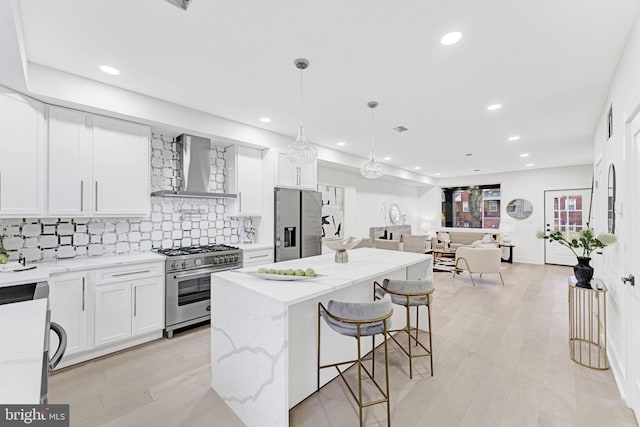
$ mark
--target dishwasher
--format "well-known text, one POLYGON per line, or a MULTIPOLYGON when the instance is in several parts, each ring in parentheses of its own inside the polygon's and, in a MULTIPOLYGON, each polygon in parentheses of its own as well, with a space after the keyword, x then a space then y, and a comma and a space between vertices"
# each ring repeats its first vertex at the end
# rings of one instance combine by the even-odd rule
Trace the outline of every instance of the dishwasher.
POLYGON ((48 403, 48 373, 55 368, 63 356, 67 345, 67 338, 65 330, 59 324, 50 321, 50 311, 48 302, 49 290, 48 282, 39 282, 37 283, 29 283, 4 287, 0 287, 0 305, 26 301, 37 299, 47 299, 47 304, 46 323, 44 341, 44 352, 42 362, 41 384, 40 403, 44 404, 48 403), (59 344, 57 349, 51 358, 49 358, 49 350, 50 332, 54 332, 58 336, 59 344))

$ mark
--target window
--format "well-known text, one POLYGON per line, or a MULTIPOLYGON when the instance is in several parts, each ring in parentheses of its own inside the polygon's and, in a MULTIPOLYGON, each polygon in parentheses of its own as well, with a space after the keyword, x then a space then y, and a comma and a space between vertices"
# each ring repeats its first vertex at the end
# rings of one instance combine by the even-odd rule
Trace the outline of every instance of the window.
POLYGON ((567 210, 570 211, 575 211, 576 209, 576 199, 572 199, 571 198, 567 199, 567 210))
POLYGON ((582 231, 582 196, 576 194, 567 196, 555 197, 553 202, 554 210, 554 219, 553 230, 562 232, 569 231, 582 231))
POLYGON ((471 186, 448 188, 442 188, 441 192, 442 208, 441 215, 443 227, 476 228, 491 228, 498 229, 500 225, 500 206, 501 192, 499 184, 491 185, 471 186))

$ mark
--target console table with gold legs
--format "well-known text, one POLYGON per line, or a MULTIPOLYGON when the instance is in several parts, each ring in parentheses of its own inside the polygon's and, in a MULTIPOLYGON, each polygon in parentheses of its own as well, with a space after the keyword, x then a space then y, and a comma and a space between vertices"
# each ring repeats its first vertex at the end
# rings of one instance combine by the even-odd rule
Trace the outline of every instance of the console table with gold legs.
POLYGON ((575 276, 570 276, 568 286, 569 318, 569 338, 570 356, 573 361, 581 365, 594 369, 605 370, 609 368, 606 345, 606 295, 607 291, 601 279, 592 279, 591 288, 577 287, 575 276))

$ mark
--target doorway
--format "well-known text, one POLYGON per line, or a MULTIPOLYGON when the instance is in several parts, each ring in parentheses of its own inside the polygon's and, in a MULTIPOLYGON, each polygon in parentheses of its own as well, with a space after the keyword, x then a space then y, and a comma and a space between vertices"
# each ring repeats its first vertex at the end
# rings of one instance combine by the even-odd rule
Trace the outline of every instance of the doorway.
MULTIPOLYGON (((626 160, 624 165, 627 172, 625 180, 619 180, 627 188, 620 188, 625 198, 628 212, 618 211, 622 217, 624 229, 619 229, 618 235, 619 243, 626 246, 625 268, 623 273, 625 277, 640 276, 640 269, 637 264, 640 256, 640 226, 637 221, 640 214, 640 200, 638 196, 640 189, 638 182, 640 178, 640 105, 638 105, 626 123, 626 160)), ((640 366, 638 362, 640 358, 640 315, 640 279, 636 279, 635 287, 630 281, 621 283, 624 298, 627 303, 625 313, 627 329, 626 341, 627 345, 627 373, 626 389, 627 404, 634 410, 637 419, 640 419, 640 366)))
MULTIPOLYGON (((545 229, 546 233, 557 231, 566 232, 579 232, 587 228, 591 190, 589 189, 571 189, 569 190, 551 190, 545 191, 545 229)), ((570 266, 574 266, 577 261, 575 256, 570 249, 556 242, 551 242, 548 238, 545 242, 545 263, 570 266)))

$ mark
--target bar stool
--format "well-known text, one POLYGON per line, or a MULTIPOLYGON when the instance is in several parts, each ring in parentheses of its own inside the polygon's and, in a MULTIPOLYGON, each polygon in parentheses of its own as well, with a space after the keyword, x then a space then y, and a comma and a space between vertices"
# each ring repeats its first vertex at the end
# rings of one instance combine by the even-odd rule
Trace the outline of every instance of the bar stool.
POLYGON ((373 339, 376 334, 386 335, 388 328, 387 322, 393 313, 391 298, 387 296, 377 301, 352 303, 329 300, 326 309, 322 303, 318 303, 318 352, 317 389, 320 389, 320 369, 335 367, 359 407, 360 426, 363 427, 363 408, 373 405, 386 402, 387 410, 388 426, 391 426, 390 419, 389 384, 387 343, 385 338, 384 343, 386 385, 385 390, 375 381, 374 376, 363 364, 363 360, 372 360, 372 368, 375 363, 375 346, 372 351, 372 359, 366 359, 361 354, 361 337, 369 336, 373 339), (358 359, 324 365, 321 365, 320 356, 320 318, 323 318, 329 327, 340 334, 357 338, 358 359), (384 398, 368 402, 362 402, 362 370, 366 373, 384 398), (347 381, 339 367, 340 365, 357 363, 358 375, 358 385, 357 396, 347 381))
POLYGON ((394 280, 384 279, 382 286, 378 282, 374 282, 374 299, 380 299, 379 291, 385 294, 385 297, 389 294, 393 303, 404 306, 406 310, 406 325, 404 328, 387 331, 388 336, 398 345, 409 358, 409 367, 410 379, 412 379, 412 362, 414 358, 421 357, 430 357, 430 362, 431 376, 433 376, 432 340, 431 325, 431 315, 430 311, 431 301, 431 294, 435 291, 432 280, 394 280), (419 306, 425 306, 428 318, 428 328, 429 348, 426 348, 419 340, 419 306), (399 332, 406 332, 408 339, 408 347, 406 349, 401 345, 393 334, 399 332), (416 307, 416 328, 411 327, 410 307, 416 307), (415 355, 412 350, 412 340, 426 352, 415 355), (415 338, 411 333, 415 329, 415 338))

